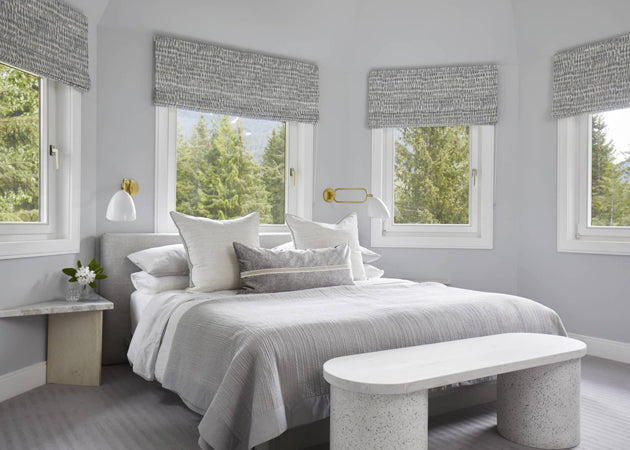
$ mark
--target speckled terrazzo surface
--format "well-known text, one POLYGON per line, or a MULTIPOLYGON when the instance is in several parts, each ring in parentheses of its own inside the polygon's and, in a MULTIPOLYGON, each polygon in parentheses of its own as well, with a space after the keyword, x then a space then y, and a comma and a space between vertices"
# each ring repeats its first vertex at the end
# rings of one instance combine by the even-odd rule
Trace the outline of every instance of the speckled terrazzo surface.
POLYGON ((556 449, 564 449, 576 446, 580 441, 580 359, 499 375, 497 387, 497 430, 502 436, 511 441, 537 448, 556 449))

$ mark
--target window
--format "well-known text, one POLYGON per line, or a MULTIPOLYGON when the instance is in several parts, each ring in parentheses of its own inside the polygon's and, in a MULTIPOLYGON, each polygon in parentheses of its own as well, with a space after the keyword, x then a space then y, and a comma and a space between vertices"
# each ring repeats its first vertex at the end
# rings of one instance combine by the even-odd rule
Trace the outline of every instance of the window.
POLYGON ((558 120, 558 251, 616 254, 630 254, 630 133, 627 126, 630 120, 630 108, 594 114, 587 114, 558 120))
POLYGON ((382 198, 392 213, 392 219, 372 219, 372 246, 455 248, 492 248, 493 166, 494 126, 484 126, 417 127, 405 128, 385 128, 373 130, 373 194, 382 198))
POLYGON ((198 112, 172 108, 157 107, 157 128, 156 231, 176 231, 167 213, 173 209, 187 214, 223 220, 242 216, 254 210, 259 210, 263 231, 286 231, 284 224, 284 212, 311 217, 312 186, 313 125, 291 122, 282 122, 198 112))
POLYGON ((6 258, 79 252, 80 159, 80 95, 67 86, 0 63, 0 258, 6 258))

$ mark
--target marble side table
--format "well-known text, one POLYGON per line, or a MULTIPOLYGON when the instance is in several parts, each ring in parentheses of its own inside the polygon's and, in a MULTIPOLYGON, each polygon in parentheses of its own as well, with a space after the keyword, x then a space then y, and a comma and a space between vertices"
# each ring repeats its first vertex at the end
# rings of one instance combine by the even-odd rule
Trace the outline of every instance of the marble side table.
POLYGON ((46 379, 47 383, 95 386, 100 386, 101 368, 102 338, 102 314, 103 310, 113 309, 113 303, 93 293, 91 298, 74 302, 68 302, 64 299, 57 299, 49 301, 18 306, 11 308, 0 309, 0 318, 40 315, 48 315, 48 335, 47 374, 46 379))

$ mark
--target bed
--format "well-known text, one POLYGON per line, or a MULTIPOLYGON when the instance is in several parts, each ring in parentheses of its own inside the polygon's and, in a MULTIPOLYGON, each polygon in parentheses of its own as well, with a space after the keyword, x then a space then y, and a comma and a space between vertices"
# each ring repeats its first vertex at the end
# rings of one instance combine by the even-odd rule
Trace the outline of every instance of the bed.
MULTIPOLYGON (((451 288, 438 283, 417 283, 393 279, 382 279, 351 286, 338 286, 280 293, 239 295, 232 291, 205 293, 164 292, 149 300, 142 311, 128 354, 135 372, 146 379, 159 381, 164 387, 178 393, 186 405, 203 416, 199 427, 201 448, 249 449, 282 434, 285 430, 325 418, 328 414, 328 386, 322 376, 322 363, 335 356, 506 332, 533 332, 566 335, 562 322, 555 312, 533 301, 513 296, 451 288)), ((178 242, 178 235, 136 234, 106 234, 101 241, 101 264, 108 269, 109 277, 101 287, 101 293, 116 304, 112 314, 104 316, 104 353, 111 362, 124 362, 131 331, 130 298, 133 288, 128 278, 135 267, 125 259, 127 254, 144 248, 178 242)), ((287 239, 282 236, 264 236, 262 246, 273 246, 287 239)))

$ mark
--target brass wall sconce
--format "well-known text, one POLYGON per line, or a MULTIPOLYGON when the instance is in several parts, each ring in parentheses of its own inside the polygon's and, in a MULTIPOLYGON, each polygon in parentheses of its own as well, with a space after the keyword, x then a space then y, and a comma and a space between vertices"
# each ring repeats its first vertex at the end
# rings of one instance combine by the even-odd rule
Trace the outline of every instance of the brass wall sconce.
POLYGON ((364 188, 335 188, 337 189, 328 188, 323 191, 323 197, 326 202, 347 203, 368 203, 368 216, 374 218, 387 218, 391 217, 389 210, 381 199, 372 195, 364 188), (336 195, 337 191, 360 191, 364 193, 364 198, 360 200, 337 200, 336 195))

